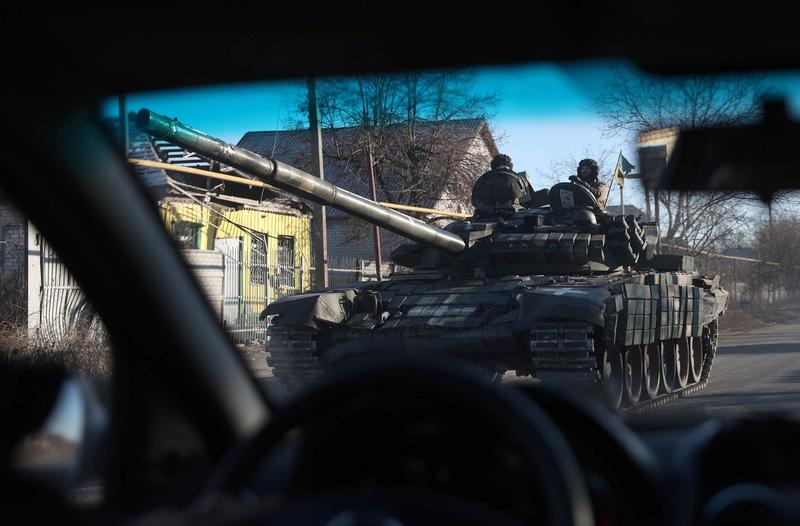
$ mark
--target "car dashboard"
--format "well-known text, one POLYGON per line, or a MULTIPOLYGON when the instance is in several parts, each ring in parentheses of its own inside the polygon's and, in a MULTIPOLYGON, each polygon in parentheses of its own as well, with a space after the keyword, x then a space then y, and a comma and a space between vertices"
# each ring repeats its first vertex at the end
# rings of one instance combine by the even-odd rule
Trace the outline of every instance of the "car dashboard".
MULTIPOLYGON (((800 516, 800 502, 797 495, 800 423, 782 416, 709 418, 686 414, 650 414, 622 417, 577 395, 533 385, 511 387, 534 401, 555 424, 577 462, 591 502, 591 524, 729 525, 748 524, 795 524, 800 516)), ((405 403, 396 400, 376 413, 374 405, 350 405, 343 413, 336 411, 289 435, 257 463, 240 494, 251 502, 263 502, 265 498, 324 495, 332 489, 354 491, 359 504, 350 507, 354 517, 363 517, 362 503, 369 501, 387 517, 398 518, 379 490, 420 492, 402 496, 419 504, 427 493, 451 496, 481 505, 527 523, 553 523, 542 510, 548 506, 541 488, 549 483, 546 472, 528 469, 505 439, 467 414, 442 414, 436 405, 423 406, 406 398, 405 403)), ((344 511, 328 501, 303 501, 304 523, 324 523, 344 511)), ((266 524, 292 522, 299 517, 281 506, 263 515, 266 524)), ((497 519, 472 510, 475 524, 497 519)), ((426 508, 424 517, 437 517, 436 512, 426 508)), ((405 515, 406 523, 416 522, 405 515)))

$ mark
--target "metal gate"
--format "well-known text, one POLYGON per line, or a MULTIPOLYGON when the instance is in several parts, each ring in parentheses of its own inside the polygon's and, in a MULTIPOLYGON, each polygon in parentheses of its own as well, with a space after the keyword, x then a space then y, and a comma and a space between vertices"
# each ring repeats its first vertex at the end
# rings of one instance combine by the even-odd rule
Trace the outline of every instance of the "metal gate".
POLYGON ((222 316, 223 322, 229 329, 235 327, 240 318, 242 296, 241 295, 242 244, 240 238, 219 238, 215 240, 215 249, 223 253, 224 259, 223 301, 222 312, 222 316))
POLYGON ((266 237, 255 234, 245 238, 216 238, 214 248, 223 254, 224 268, 222 320, 226 330, 237 343, 244 343, 252 341, 263 341, 266 336, 266 324, 260 317, 261 312, 267 307, 271 287, 266 237))
POLYGON ((60 338, 65 336, 68 332, 76 330, 101 330, 100 320, 92 308, 83 292, 46 240, 41 237, 40 256, 41 288, 38 323, 38 332, 40 336, 51 338, 60 338))

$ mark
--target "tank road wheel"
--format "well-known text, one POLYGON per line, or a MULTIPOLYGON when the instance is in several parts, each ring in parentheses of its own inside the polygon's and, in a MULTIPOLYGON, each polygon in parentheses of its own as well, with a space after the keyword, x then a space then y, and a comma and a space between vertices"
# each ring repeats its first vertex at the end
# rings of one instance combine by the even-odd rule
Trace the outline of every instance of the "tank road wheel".
POLYGON ((676 355, 676 369, 677 373, 676 377, 677 383, 677 388, 683 388, 688 385, 691 367, 691 353, 688 338, 682 338, 676 342, 676 346, 677 350, 676 355))
POLYGON ((625 349, 624 356, 624 375, 625 391, 627 399, 631 406, 635 406, 641 398, 642 393, 643 375, 643 366, 642 347, 637 345, 625 349))
POLYGON ((661 368, 659 343, 651 343, 643 346, 643 377, 644 389, 649 399, 654 399, 658 396, 661 385, 661 368))
POLYGON ((660 360, 662 383, 662 389, 664 393, 671 393, 676 388, 677 380, 677 347, 672 339, 660 342, 660 360))
POLYGON ((690 364, 689 379, 692 384, 699 382, 701 378, 704 360, 702 337, 692 337, 688 339, 690 355, 690 364))
POLYGON ((620 352, 616 348, 609 349, 605 348, 602 353, 601 364, 601 371, 603 384, 610 401, 614 408, 619 408, 622 404, 624 391, 623 368, 623 358, 620 352))

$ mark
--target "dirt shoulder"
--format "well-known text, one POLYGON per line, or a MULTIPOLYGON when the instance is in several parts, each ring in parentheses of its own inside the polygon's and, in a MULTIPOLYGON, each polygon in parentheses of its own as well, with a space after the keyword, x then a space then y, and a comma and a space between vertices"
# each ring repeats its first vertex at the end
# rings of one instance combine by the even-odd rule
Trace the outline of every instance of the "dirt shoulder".
POLYGON ((267 353, 264 349, 264 343, 255 343, 242 346, 237 345, 237 349, 256 378, 268 377, 272 377, 271 369, 266 362, 267 353))
POLYGON ((800 304, 781 304, 774 305, 762 310, 751 310, 729 309, 720 319, 720 330, 728 334, 745 333, 776 325, 790 325, 800 322, 800 304))

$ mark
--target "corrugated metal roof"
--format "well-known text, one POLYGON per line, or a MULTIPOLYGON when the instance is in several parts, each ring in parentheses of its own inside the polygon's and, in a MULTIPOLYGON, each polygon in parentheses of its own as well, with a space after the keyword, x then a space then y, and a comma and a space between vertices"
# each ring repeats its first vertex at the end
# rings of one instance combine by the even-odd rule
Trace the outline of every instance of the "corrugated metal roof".
MULTIPOLYGON (((150 137, 135 126, 135 114, 131 113, 129 117, 129 157, 159 162, 168 162, 173 164, 207 170, 212 170, 211 162, 205 158, 161 140, 151 141, 150 137)), ((250 187, 237 184, 227 184, 212 180, 211 187, 220 186, 222 195, 244 198, 249 203, 262 203, 273 202, 277 208, 291 214, 306 214, 309 208, 308 204, 290 196, 282 196, 262 187, 250 187)), ((144 185, 154 189, 155 198, 160 199, 168 194, 167 185, 168 179, 191 185, 200 188, 205 187, 210 179, 202 176, 149 167, 133 166, 133 170, 140 178, 144 185)), ((105 124, 115 137, 119 137, 119 119, 114 117, 105 119, 105 124)), ((217 164, 220 172, 247 178, 251 177, 227 166, 217 164)))
MULTIPOLYGON (((362 196, 370 196, 366 158, 363 146, 359 143, 361 135, 356 128, 336 128, 322 130, 324 174, 325 180, 335 185, 362 196)), ((238 143, 239 146, 263 156, 272 158, 306 171, 311 171, 311 137, 308 129, 293 130, 252 131, 246 133, 238 143)), ((424 150, 431 142, 430 133, 436 133, 436 140, 445 142, 451 147, 448 152, 455 162, 466 156, 470 145, 478 134, 486 144, 489 151, 496 154, 496 147, 484 119, 463 119, 438 123, 422 124, 415 130, 416 146, 424 150)), ((389 192, 398 192, 404 189, 404 175, 401 169, 397 169, 392 173, 384 173, 384 185, 389 192)), ((443 177, 434 179, 442 182, 438 191, 428 197, 427 206, 433 206, 441 199, 445 181, 443 177)), ((377 189, 378 200, 391 200, 381 187, 377 189)), ((346 216, 344 212, 329 208, 328 217, 346 216)), ((388 149, 406 147, 407 144, 383 145, 388 149)), ((478 177, 483 170, 476 170, 474 178, 478 177)))
MULTIPOLYGON (((211 201, 232 210, 241 209, 248 209, 260 211, 300 217, 311 217, 311 211, 307 206, 295 200, 278 199, 260 202, 240 197, 220 195, 212 198, 211 201)), ((161 201, 168 202, 197 202, 181 194, 175 193, 167 196, 161 201)), ((198 192, 187 191, 188 194, 192 195, 196 198, 201 199, 206 196, 198 192)))
MULTIPOLYGON (((128 123, 129 145, 129 156, 132 158, 153 161, 161 161, 154 149, 147 135, 139 130, 134 123, 135 114, 130 114, 128 123)), ((138 166, 131 167, 146 187, 157 187, 161 188, 165 187, 167 178, 166 173, 163 169, 138 166)), ((113 132, 115 137, 119 136, 119 118, 110 118, 105 120, 105 125, 113 132)))

